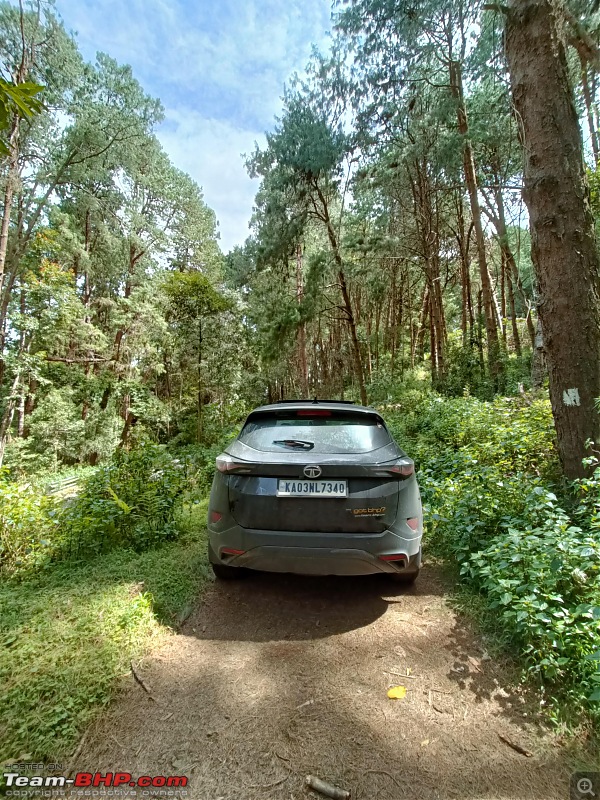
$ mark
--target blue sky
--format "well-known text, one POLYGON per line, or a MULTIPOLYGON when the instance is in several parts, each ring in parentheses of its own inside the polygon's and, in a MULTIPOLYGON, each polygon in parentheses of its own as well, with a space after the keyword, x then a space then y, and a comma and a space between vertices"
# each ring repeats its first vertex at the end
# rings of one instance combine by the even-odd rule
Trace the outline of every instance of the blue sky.
POLYGON ((280 111, 283 86, 292 73, 304 69, 313 43, 325 50, 330 22, 330 0, 224 0, 220 2, 175 0, 56 0, 56 8, 69 30, 75 31, 80 49, 87 60, 93 60, 97 51, 104 51, 121 62, 131 64, 134 74, 148 93, 161 99, 167 117, 157 133, 174 164, 188 173, 203 187, 206 203, 215 210, 220 224, 221 246, 225 252, 245 240, 257 183, 248 179, 240 153, 251 153, 255 141, 264 142, 264 131, 272 127, 274 116, 280 111))

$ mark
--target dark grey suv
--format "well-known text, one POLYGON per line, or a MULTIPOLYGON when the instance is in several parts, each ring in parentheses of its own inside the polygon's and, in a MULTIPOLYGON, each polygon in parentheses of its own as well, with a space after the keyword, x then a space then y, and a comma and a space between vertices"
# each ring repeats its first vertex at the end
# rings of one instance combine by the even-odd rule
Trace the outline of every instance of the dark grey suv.
POLYGON ((216 471, 211 492, 208 517, 210 561, 217 578, 233 578, 245 574, 247 569, 320 575, 352 575, 386 573, 400 581, 413 582, 418 575, 421 561, 422 509, 414 464, 391 437, 381 416, 372 408, 334 401, 296 401, 258 407, 248 417, 239 435, 216 460, 216 471))

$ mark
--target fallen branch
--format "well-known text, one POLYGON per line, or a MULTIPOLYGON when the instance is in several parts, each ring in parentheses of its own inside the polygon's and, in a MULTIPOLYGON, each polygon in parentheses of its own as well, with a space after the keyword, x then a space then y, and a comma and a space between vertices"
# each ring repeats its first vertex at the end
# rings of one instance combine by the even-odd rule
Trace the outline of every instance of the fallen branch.
POLYGON ((271 783, 267 784, 253 784, 255 785, 250 784, 246 786, 246 788, 257 789, 267 789, 275 787, 287 781, 290 776, 289 774, 283 778, 271 783))
POLYGON ((350 796, 350 792, 339 788, 320 779, 309 774, 306 778, 306 785, 320 793, 335 800, 347 800, 350 796))
POLYGON ((419 677, 419 676, 402 673, 393 671, 387 670, 386 673, 394 676, 411 679, 415 679, 419 677))
POLYGON ((69 764, 66 771, 66 778, 70 777, 73 771, 75 763, 81 752, 85 743, 89 731, 89 727, 82 737, 76 749, 70 759, 69 764))
POLYGON ((532 757, 532 753, 519 745, 514 743, 506 737, 501 734, 498 734, 500 740, 517 752, 522 755, 526 757, 532 757))
POLYGON ((130 663, 131 671, 135 681, 138 683, 153 701, 156 701, 151 691, 141 678, 136 672, 132 660, 130 663))

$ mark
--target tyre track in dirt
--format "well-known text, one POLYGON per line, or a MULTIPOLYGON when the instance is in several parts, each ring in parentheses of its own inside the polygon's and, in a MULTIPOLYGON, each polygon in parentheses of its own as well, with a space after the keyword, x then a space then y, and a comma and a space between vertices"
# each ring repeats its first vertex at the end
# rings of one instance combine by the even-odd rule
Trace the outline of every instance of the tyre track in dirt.
POLYGON ((360 578, 313 578, 287 575, 257 574, 242 582, 213 584, 180 631, 137 669, 153 693, 151 698, 132 680, 89 732, 75 768, 90 771, 126 770, 135 775, 189 775, 189 797, 193 800, 298 800, 310 796, 303 783, 309 773, 351 791, 354 800, 371 798, 425 800, 566 800, 569 772, 566 755, 518 690, 510 687, 509 668, 486 658, 480 638, 447 606, 445 581, 437 567, 425 566, 415 588, 401 589, 379 576, 360 578), (386 689, 399 683, 407 688, 404 700, 389 700, 386 689), (528 758, 510 747, 506 739, 532 754, 528 758))

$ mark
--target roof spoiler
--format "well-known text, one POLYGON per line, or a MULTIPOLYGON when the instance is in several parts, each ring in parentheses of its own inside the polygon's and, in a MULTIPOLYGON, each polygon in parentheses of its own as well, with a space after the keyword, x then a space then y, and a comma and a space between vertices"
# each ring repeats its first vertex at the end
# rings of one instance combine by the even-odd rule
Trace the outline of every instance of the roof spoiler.
POLYGON ((302 404, 313 403, 311 404, 328 403, 335 403, 351 405, 356 403, 355 401, 347 400, 318 399, 316 397, 311 400, 307 399, 301 400, 303 399, 283 400, 275 401, 275 404, 293 404, 295 403, 302 404))

